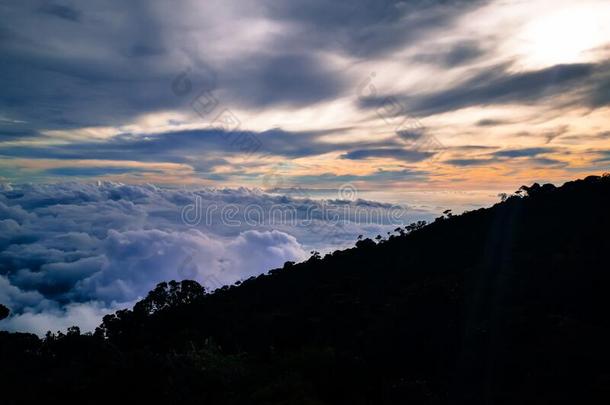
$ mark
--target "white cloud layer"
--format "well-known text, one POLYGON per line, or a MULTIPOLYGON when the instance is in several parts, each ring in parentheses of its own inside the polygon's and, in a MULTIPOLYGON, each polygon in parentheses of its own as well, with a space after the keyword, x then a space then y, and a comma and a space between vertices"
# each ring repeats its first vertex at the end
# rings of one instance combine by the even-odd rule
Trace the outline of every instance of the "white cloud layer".
POLYGON ((206 189, 190 190, 107 183, 90 184, 70 183, 62 184, 3 186, 0 191, 0 301, 11 309, 14 315, 0 323, 0 329, 31 331, 38 333, 65 328, 74 324, 88 331, 98 324, 103 314, 131 305, 162 280, 194 279, 211 289, 282 266, 285 261, 299 261, 307 258, 311 249, 323 251, 351 245, 359 234, 370 235, 382 234, 408 219, 405 210, 391 205, 361 200, 316 200, 268 194, 257 190, 206 189))

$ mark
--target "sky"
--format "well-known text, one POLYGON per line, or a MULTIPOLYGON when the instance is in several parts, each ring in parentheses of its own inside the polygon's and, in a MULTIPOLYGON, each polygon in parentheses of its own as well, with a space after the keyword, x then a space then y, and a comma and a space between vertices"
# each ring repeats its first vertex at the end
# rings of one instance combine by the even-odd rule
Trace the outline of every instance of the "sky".
POLYGON ((398 223, 431 218, 448 208, 460 212, 496 203, 500 192, 512 192, 525 183, 557 183, 609 170, 610 157, 610 2, 602 0, 562 1, 369 0, 115 1, 21 1, 0 1, 0 302, 10 306, 14 316, 0 323, 0 328, 40 332, 76 323, 91 330, 104 312, 132 304, 160 280, 192 277, 211 287, 256 275, 289 260, 303 260, 312 251, 350 246, 358 235, 384 234, 398 223), (276 204, 292 207, 303 222, 248 221, 251 206, 268 219, 276 204), (380 215, 380 220, 354 221, 355 210, 380 215), (321 206, 334 208, 342 220, 341 225, 318 210, 321 206), (240 219, 237 225, 222 216, 233 209, 240 219), (196 224, 184 217, 189 208, 201 217, 196 224))

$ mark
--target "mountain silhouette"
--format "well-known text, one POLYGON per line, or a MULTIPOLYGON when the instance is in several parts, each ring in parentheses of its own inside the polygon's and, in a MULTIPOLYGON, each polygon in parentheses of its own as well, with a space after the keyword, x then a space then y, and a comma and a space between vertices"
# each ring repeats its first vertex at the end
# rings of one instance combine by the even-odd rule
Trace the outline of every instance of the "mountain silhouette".
POLYGON ((75 327, 40 339, 32 334, 0 332, 0 397, 3 403, 55 402, 97 404, 107 403, 266 404, 610 404, 610 176, 592 176, 556 187, 551 184, 526 186, 492 207, 453 216, 449 210, 430 224, 420 222, 397 228, 389 238, 359 239, 355 247, 323 256, 316 252, 304 263, 287 262, 282 268, 209 293, 195 281, 161 283, 133 308, 107 315, 93 334, 83 334, 75 327))

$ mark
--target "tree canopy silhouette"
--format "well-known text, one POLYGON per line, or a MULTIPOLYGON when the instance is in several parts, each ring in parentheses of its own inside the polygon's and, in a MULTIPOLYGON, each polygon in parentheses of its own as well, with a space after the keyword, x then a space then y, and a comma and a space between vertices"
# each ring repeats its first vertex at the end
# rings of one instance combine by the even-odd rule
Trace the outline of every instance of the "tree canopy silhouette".
POLYGON ((7 318, 10 314, 10 310, 5 306, 1 304, 0 305, 0 320, 7 318))
POLYGON ((160 283, 151 291, 150 291, 145 299, 137 303, 134 307, 134 312, 140 312, 147 315, 151 315, 159 311, 184 305, 190 304, 201 298, 205 292, 205 289, 195 281, 191 280, 184 280, 180 282, 173 281, 160 283))

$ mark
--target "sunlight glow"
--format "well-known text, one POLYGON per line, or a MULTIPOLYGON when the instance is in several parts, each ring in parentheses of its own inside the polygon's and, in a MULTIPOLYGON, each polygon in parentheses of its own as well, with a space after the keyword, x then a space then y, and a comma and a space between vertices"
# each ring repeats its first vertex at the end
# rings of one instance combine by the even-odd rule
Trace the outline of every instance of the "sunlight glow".
POLYGON ((519 53, 523 54, 528 64, 534 67, 542 67, 565 63, 575 63, 587 61, 593 59, 592 51, 610 40, 610 33, 603 22, 610 20, 610 6, 598 4, 594 6, 583 4, 564 8, 550 12, 526 24, 522 32, 519 36, 519 53))

